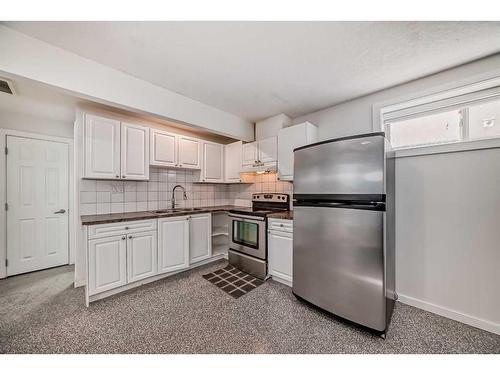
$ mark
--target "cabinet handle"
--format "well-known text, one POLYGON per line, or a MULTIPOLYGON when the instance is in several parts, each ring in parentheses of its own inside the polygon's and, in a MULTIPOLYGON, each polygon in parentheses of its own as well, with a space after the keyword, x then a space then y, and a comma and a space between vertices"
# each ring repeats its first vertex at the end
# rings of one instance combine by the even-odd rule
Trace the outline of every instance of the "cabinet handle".
POLYGON ((131 239, 133 238, 132 235, 129 235, 128 238, 131 239))
POLYGON ((129 227, 127 226, 126 225, 125 230, 129 230, 129 227))
POLYGON ((118 175, 115 176, 116 178, 120 178, 120 176, 118 175))
POLYGON ((122 178, 125 179, 127 177, 124 175, 122 175, 122 178))
POLYGON ((123 235, 122 240, 125 240, 127 238, 124 236, 123 235))

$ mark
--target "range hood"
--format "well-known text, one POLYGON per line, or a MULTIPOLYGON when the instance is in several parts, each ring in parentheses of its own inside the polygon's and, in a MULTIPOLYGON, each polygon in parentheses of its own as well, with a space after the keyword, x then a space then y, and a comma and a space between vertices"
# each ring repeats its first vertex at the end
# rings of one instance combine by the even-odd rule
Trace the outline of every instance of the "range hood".
POLYGON ((277 162, 270 162, 264 163, 260 162, 262 163, 255 163, 251 165, 246 165, 242 166, 242 168, 241 172, 248 173, 269 173, 276 172, 277 170, 277 162))

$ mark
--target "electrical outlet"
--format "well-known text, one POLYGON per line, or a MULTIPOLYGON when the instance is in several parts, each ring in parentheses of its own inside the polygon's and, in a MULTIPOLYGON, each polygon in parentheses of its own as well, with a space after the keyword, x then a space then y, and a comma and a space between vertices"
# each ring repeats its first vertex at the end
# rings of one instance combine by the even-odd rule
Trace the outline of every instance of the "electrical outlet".
POLYGON ((112 181, 111 184, 111 192, 114 193, 123 193, 124 191, 124 183, 120 181, 112 181))

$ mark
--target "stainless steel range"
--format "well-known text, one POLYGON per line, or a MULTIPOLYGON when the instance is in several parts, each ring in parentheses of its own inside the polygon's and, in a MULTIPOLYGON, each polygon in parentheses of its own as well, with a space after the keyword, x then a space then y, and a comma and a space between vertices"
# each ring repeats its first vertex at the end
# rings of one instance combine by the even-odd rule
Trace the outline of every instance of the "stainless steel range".
POLYGON ((235 267, 260 279, 265 279, 267 276, 267 216, 272 213, 289 210, 289 195, 278 193, 254 193, 252 196, 252 207, 246 208, 234 209, 229 211, 229 217, 230 221, 229 226, 229 263, 235 267))

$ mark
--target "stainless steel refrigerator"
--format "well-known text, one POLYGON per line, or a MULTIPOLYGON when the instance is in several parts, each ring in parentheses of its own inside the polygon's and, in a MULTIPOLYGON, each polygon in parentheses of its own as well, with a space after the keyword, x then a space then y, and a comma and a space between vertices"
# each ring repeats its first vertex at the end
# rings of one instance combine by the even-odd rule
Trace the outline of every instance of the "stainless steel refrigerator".
POLYGON ((331 313, 379 332, 384 338, 391 316, 395 299, 395 162, 384 133, 373 133, 347 137, 320 142, 295 149, 294 154, 294 227, 293 256, 293 291, 295 295, 331 313))

